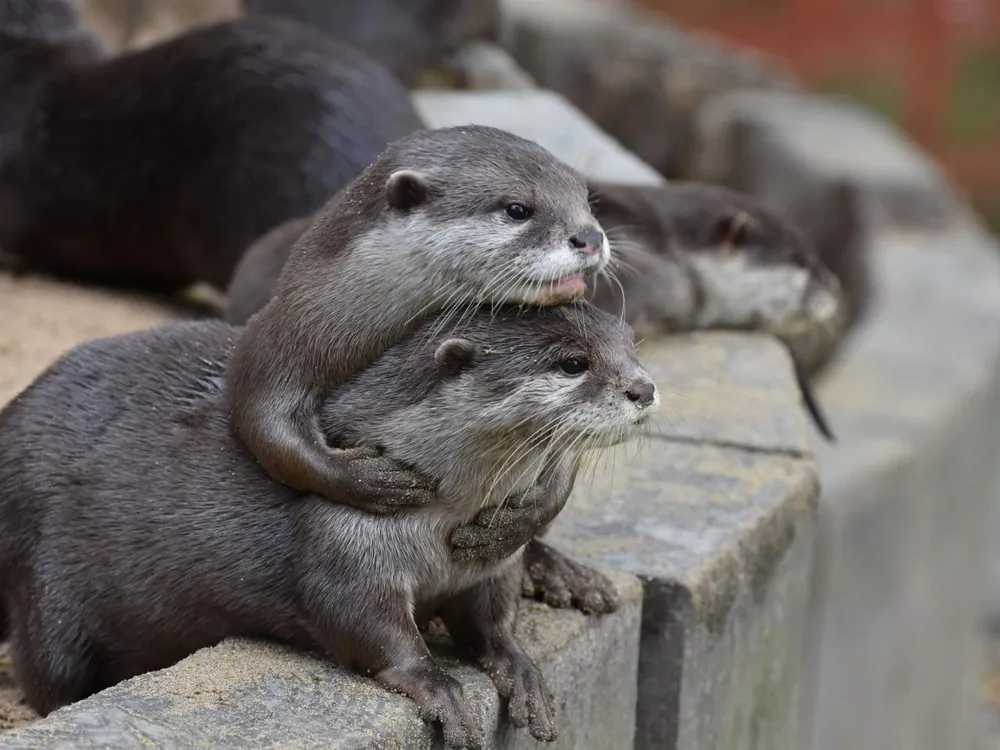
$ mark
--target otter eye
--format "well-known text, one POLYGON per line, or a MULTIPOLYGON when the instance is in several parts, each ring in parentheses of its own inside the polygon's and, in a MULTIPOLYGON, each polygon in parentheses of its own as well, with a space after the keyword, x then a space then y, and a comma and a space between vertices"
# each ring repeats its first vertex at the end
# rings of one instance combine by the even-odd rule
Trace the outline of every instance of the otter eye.
POLYGON ((509 203, 505 208, 507 215, 512 219, 516 221, 522 221, 526 220, 530 217, 531 213, 527 207, 520 203, 509 203))
POLYGON ((579 375, 586 371, 589 367, 589 363, 585 358, 579 357, 571 357, 558 362, 558 368, 568 375, 574 376, 579 375))

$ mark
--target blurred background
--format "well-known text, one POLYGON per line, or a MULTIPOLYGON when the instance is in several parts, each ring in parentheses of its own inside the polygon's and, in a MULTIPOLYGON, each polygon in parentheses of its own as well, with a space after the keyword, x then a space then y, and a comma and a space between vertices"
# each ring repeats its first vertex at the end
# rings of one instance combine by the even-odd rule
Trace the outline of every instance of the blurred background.
POLYGON ((636 0, 637 4, 664 14, 677 23, 771 54, 809 86, 820 91, 846 94, 879 111, 943 163, 957 186, 964 190, 995 231, 1000 230, 1000 3, 996 0, 636 0))
POLYGON ((669 16, 676 23, 772 54, 809 86, 821 91, 846 94, 879 111, 944 164, 955 183, 967 194, 995 231, 1000 230, 1000 3, 996 0, 636 0, 637 4, 669 16))
MULTIPOLYGON (((945 166, 951 177, 995 231, 1000 231, 1000 0, 635 0, 636 4, 661 14, 682 26, 760 51, 794 73, 802 82, 819 91, 845 94, 875 109, 906 132, 945 166)), ((116 46, 145 46, 194 25, 238 15, 237 0, 79 0, 92 23, 116 46)))

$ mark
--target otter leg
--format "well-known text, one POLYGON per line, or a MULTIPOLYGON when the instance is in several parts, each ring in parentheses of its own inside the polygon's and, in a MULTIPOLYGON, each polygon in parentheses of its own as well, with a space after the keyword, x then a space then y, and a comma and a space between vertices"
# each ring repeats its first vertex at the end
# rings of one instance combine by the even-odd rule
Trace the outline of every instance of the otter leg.
POLYGON ((99 683, 100 675, 89 648, 90 640, 81 625, 83 618, 70 599, 64 599, 57 586, 39 586, 36 590, 40 595, 32 599, 27 591, 22 591, 7 613, 11 656, 19 684, 30 707, 43 716, 60 707, 84 698, 105 686, 99 683))
POLYGON ((522 585, 522 596, 539 600, 555 608, 567 608, 571 606, 587 614, 601 614, 615 611, 619 606, 618 590, 609 579, 598 571, 575 561, 536 537, 525 547, 524 560, 524 575, 522 585))
POLYGON ((337 580, 356 580, 354 576, 342 575, 332 578, 317 569, 303 591, 313 636, 333 660, 370 676, 389 690, 409 696, 417 705, 419 716, 427 723, 440 723, 446 746, 453 748, 483 748, 482 731, 467 704, 460 683, 444 671, 433 658, 416 625, 405 593, 388 589, 364 591, 362 587, 337 587, 331 583, 337 580))
POLYGON ((516 728, 528 727, 533 737, 541 741, 554 741, 557 737, 554 702, 538 667, 524 651, 514 636, 521 572, 519 561, 514 560, 499 574, 445 603, 440 614, 456 646, 480 662, 493 681, 500 696, 507 700, 509 718, 516 728))

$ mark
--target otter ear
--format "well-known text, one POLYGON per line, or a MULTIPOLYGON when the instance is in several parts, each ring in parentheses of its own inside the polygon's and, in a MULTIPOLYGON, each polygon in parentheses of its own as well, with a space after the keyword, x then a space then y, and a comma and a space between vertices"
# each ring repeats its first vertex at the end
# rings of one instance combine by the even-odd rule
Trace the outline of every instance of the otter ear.
POLYGON ((752 216, 743 211, 738 211, 721 222, 722 247, 724 253, 730 253, 744 246, 748 241, 750 232, 757 229, 757 222, 752 216))
POLYGON ((480 352, 480 347, 472 341, 460 338, 451 338, 443 342, 435 352, 435 360, 439 373, 444 376, 453 377, 472 366, 480 352))
POLYGON ((386 197, 388 205, 394 209, 402 211, 409 211, 424 202, 427 198, 430 187, 429 182, 426 176, 418 172, 410 170, 397 170, 390 175, 386 183, 386 197))

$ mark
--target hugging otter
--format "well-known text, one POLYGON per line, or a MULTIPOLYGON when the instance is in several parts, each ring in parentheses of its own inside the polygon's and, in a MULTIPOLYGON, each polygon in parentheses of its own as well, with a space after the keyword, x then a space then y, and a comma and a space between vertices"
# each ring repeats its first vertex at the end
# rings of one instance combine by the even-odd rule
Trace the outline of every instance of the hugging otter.
POLYGON ((485 125, 422 130, 393 142, 363 173, 333 197, 296 243, 267 305, 249 321, 237 340, 227 368, 226 387, 234 430, 271 476, 292 487, 374 512, 433 501, 433 489, 424 479, 370 450, 332 448, 318 430, 318 407, 322 400, 392 345, 406 336, 428 315, 444 311, 446 320, 462 319, 477 303, 551 305, 574 300, 584 293, 588 276, 602 271, 610 258, 607 239, 591 212, 584 178, 536 143, 485 125))

